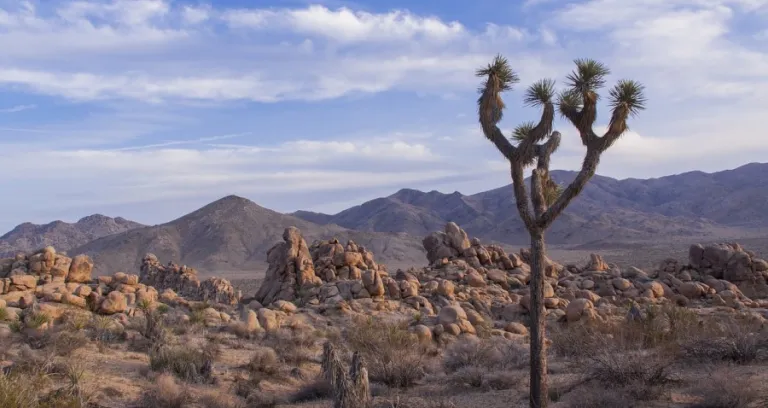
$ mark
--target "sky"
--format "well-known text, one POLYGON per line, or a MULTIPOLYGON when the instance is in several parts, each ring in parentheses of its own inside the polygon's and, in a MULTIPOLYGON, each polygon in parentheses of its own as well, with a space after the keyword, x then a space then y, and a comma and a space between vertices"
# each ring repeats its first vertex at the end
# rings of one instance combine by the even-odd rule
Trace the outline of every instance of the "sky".
MULTIPOLYGON (((482 134, 476 117, 477 88, 481 81, 473 73, 499 53, 506 57, 522 81, 504 96, 508 108, 501 126, 507 133, 520 122, 538 119, 539 111, 522 106, 524 87, 540 78, 553 78, 561 85, 576 58, 595 58, 611 67, 608 86, 625 77, 645 84, 648 108, 630 122, 630 131, 604 155, 597 173, 616 178, 649 178, 695 170, 711 172, 767 160, 768 141, 763 118, 768 107, 768 0, 475 0, 365 1, 157 0, 0 0, 0 232, 23 222, 75 221, 94 212, 150 224, 167 222, 226 195, 236 194, 283 213, 302 209, 332 213, 405 188, 470 194, 509 184, 508 166, 482 134)), ((584 151, 572 126, 560 119, 556 124, 564 139, 553 160, 553 169, 578 170, 584 151)), ((601 104, 596 129, 604 129, 611 112, 601 104)))

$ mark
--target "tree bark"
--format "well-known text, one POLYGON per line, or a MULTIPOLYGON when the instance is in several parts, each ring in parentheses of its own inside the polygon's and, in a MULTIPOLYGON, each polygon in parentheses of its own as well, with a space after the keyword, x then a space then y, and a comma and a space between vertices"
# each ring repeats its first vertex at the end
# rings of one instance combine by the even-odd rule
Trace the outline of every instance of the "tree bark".
POLYGON ((531 231, 531 266, 530 311, 531 320, 530 325, 530 396, 529 400, 531 408, 545 408, 548 404, 547 364, 545 347, 546 315, 544 304, 544 257, 545 253, 544 234, 543 230, 531 231))

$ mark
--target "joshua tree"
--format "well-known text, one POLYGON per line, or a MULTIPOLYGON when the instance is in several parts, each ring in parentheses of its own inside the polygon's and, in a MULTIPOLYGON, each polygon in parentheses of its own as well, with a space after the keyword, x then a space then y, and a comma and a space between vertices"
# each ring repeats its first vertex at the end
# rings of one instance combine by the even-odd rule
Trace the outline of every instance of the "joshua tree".
POLYGON ((322 370, 323 379, 328 382, 333 391, 334 403, 334 408, 369 408, 372 401, 368 376, 368 372, 363 362, 362 357, 358 351, 353 354, 352 363, 348 374, 345 370, 343 364, 335 348, 330 342, 326 342, 323 349, 322 370))
POLYGON ((545 248, 544 232, 580 192, 595 173, 601 155, 628 129, 627 119, 644 109, 645 101, 642 84, 632 80, 621 80, 609 91, 609 102, 612 112, 607 131, 603 136, 598 136, 593 129, 597 114, 598 89, 604 86, 609 70, 604 64, 590 59, 575 59, 576 70, 566 77, 566 89, 556 93, 554 80, 544 79, 534 83, 525 91, 524 98, 525 105, 541 107, 543 111, 540 121, 524 123, 514 129, 511 140, 505 137, 497 125, 502 118, 505 106, 500 94, 511 89, 520 80, 503 56, 498 55, 488 66, 478 70, 476 75, 485 79, 480 91, 478 115, 485 137, 490 140, 510 164, 517 209, 531 239, 531 358, 530 403, 531 408, 542 408, 547 406, 547 370, 544 346, 545 330, 543 295, 545 248), (562 190, 549 176, 550 157, 560 144, 560 133, 553 130, 556 106, 563 117, 576 127, 586 151, 581 170, 569 186, 562 190), (536 163, 530 179, 530 198, 533 208, 531 213, 528 192, 524 184, 524 169, 536 163))

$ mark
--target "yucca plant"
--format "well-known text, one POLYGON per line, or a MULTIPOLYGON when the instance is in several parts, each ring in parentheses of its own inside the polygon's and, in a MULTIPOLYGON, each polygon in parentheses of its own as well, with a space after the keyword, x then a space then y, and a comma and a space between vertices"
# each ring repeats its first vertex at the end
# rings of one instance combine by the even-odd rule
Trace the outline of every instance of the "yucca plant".
POLYGON ((548 393, 544 344, 545 334, 545 311, 543 301, 545 246, 544 232, 580 192, 595 173, 602 153, 612 146, 628 129, 627 120, 645 108, 646 100, 643 86, 634 80, 620 80, 609 92, 608 104, 612 111, 607 132, 600 137, 592 130, 597 117, 598 90, 604 86, 610 71, 606 65, 591 59, 578 59, 574 61, 577 68, 566 77, 566 87, 558 92, 554 79, 543 79, 531 84, 524 94, 524 105, 543 109, 539 122, 525 122, 516 127, 508 139, 497 126, 502 117, 505 106, 501 93, 512 89, 520 80, 505 57, 498 55, 489 65, 476 71, 476 76, 484 78, 478 100, 478 116, 484 135, 510 163, 516 205, 520 216, 531 237, 531 358, 530 407, 542 408, 547 406, 548 393), (551 179, 549 173, 551 156, 560 145, 561 134, 553 129, 556 110, 577 129, 586 151, 581 170, 568 187, 563 188, 551 179), (530 180, 530 195, 524 183, 524 168, 535 164, 530 180))

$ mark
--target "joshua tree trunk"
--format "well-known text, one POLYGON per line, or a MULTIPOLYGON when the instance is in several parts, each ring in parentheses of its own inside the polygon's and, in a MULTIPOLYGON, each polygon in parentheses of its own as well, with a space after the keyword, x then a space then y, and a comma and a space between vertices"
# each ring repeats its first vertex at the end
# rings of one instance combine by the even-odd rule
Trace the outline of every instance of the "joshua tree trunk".
POLYGON ((548 396, 548 385, 546 380, 547 372, 547 364, 545 348, 545 319, 546 313, 543 300, 545 243, 543 232, 531 233, 531 263, 532 277, 530 290, 531 294, 530 315, 531 315, 530 332, 530 406, 537 408, 542 407, 541 396, 548 396))
POLYGON ((607 132, 602 136, 596 135, 592 128, 596 118, 597 89, 604 85, 604 78, 610 71, 602 64, 592 60, 576 60, 577 69, 567 77, 569 88, 559 93, 557 103, 561 115, 577 128, 586 152, 580 173, 564 191, 549 177, 550 159, 560 144, 560 133, 553 130, 555 107, 555 82, 546 78, 530 86, 525 95, 525 104, 542 107, 543 112, 539 123, 524 123, 514 130, 512 137, 518 144, 514 145, 503 134, 497 125, 502 117, 505 106, 500 93, 509 90, 520 80, 503 57, 497 56, 493 63, 477 71, 477 76, 487 78, 480 90, 478 115, 485 136, 510 163, 514 194, 519 215, 531 238, 531 274, 529 311, 531 315, 530 408, 546 408, 548 401, 547 366, 545 344, 546 325, 543 288, 545 277, 545 232, 568 205, 583 189, 596 170, 600 157, 627 129, 626 119, 644 108, 643 86, 634 81, 622 80, 610 91, 610 104, 613 109, 607 132), (530 200, 524 182, 524 168, 535 163, 536 167, 531 174, 530 200))

